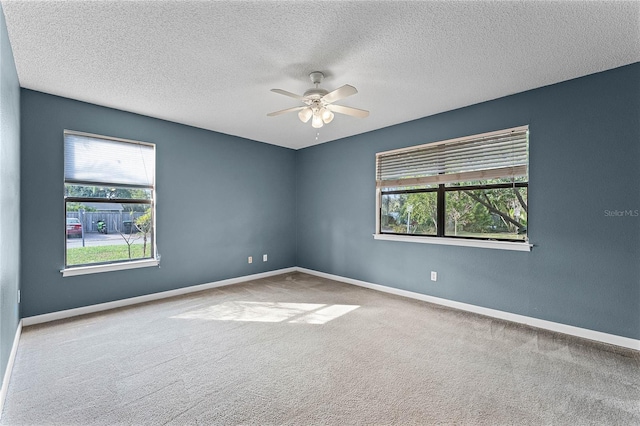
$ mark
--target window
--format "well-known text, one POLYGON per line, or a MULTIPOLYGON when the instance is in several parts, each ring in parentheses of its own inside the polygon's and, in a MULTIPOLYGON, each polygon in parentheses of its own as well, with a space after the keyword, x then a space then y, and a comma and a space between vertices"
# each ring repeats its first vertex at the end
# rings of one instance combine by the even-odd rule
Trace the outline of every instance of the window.
POLYGON ((152 266, 145 260, 156 259, 155 234, 155 145, 151 144, 69 131, 64 131, 64 171, 66 227, 65 244, 65 268, 63 272, 91 265, 87 270, 93 272, 144 266, 152 266), (109 268, 98 268, 100 264, 109 268), (124 267, 116 265, 129 264, 124 267))
POLYGON ((395 235, 449 239, 484 240, 519 242, 527 242, 528 204, 528 126, 505 130, 385 152, 376 154, 377 224, 376 236, 395 235))

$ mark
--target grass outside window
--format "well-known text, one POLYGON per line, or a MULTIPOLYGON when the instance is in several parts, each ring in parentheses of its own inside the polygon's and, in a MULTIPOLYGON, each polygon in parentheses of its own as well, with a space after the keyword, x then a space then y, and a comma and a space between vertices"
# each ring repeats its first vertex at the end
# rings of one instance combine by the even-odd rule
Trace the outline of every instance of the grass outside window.
POLYGON ((150 257, 143 254, 143 248, 142 244, 133 244, 131 247, 131 257, 130 259, 127 245, 115 245, 105 246, 83 247, 71 248, 67 249, 67 262, 68 266, 84 265, 94 263, 103 263, 135 260, 139 260, 150 257))

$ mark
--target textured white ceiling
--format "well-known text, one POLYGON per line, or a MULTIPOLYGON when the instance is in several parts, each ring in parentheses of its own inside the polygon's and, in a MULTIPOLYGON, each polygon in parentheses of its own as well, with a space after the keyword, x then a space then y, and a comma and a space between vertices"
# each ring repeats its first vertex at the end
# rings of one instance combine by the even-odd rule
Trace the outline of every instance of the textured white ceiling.
POLYGON ((2 0, 21 87, 32 89, 296 149, 368 131, 565 80, 640 61, 640 1, 589 2, 507 2, 293 1, 31 1, 2 0), (370 110, 370 117, 362 119, 341 115, 318 131, 299 121, 295 113, 269 118, 266 113, 298 105, 296 100, 270 92, 273 87, 301 94, 312 86, 307 75, 316 69, 326 73, 323 87, 330 91, 346 83, 355 86, 360 93, 336 103, 370 110))

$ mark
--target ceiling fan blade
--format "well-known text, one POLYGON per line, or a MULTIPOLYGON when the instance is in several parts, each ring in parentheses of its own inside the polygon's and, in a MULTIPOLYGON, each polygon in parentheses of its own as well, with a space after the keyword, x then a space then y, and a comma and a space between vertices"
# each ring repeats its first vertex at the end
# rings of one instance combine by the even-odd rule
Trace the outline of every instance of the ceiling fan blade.
POLYGON ((337 113, 344 114, 356 117, 363 118, 369 116, 369 111, 364 110, 345 106, 337 105, 326 105, 326 108, 332 111, 337 113))
POLYGON ((269 113, 268 112, 267 116, 275 116, 287 113, 301 110, 305 108, 307 108, 307 106, 303 106, 299 107, 294 107, 278 111, 269 113))
POLYGON ((348 85, 343 85, 343 86, 335 90, 324 95, 322 99, 324 103, 330 104, 336 101, 358 93, 355 87, 348 85))
POLYGON ((272 92, 281 94, 287 96, 292 97, 292 98, 304 101, 306 99, 302 96, 300 96, 290 92, 280 89, 271 89, 272 92))

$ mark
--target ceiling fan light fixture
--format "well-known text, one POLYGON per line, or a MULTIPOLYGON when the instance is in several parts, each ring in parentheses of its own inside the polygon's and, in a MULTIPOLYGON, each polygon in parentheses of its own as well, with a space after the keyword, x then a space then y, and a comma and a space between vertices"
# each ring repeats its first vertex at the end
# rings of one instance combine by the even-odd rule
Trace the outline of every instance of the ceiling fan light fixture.
POLYGON ((313 114, 311 108, 304 108, 306 109, 302 109, 298 114, 299 118, 303 123, 307 123, 311 118, 313 114))
POLYGON ((331 111, 325 108, 323 108, 321 115, 322 117, 322 122, 323 120, 324 124, 328 124, 332 121, 334 117, 334 113, 331 111))
POLYGON ((319 128, 323 127, 324 124, 321 115, 320 116, 319 112, 314 112, 312 120, 312 127, 315 128, 319 128))

